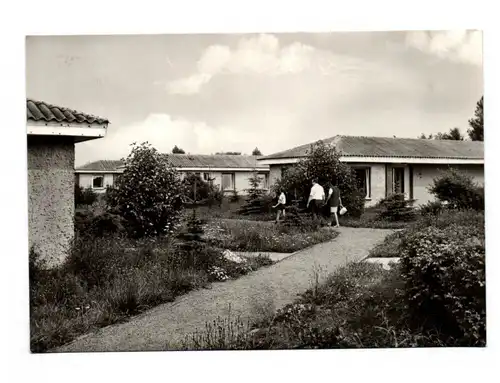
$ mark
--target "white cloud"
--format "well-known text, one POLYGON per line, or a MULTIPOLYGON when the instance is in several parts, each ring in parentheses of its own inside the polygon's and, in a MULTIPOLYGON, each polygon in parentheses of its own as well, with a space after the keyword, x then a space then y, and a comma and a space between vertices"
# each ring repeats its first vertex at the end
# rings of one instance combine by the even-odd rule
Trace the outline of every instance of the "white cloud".
POLYGON ((467 63, 480 66, 482 65, 482 33, 479 31, 472 31, 459 30, 455 31, 416 31, 408 32, 406 39, 406 44, 424 52, 435 55, 440 58, 467 63))
POLYGON ((308 69, 318 60, 323 52, 317 50, 313 47, 296 42, 284 47, 280 48, 279 41, 274 35, 262 34, 256 37, 241 39, 234 50, 224 45, 213 45, 205 49, 197 64, 197 72, 191 76, 173 81, 168 84, 169 92, 175 94, 195 94, 216 75, 221 73, 274 75, 299 73, 308 69))
MULTIPOLYGON (((188 120, 183 118, 176 119, 167 114, 151 114, 145 120, 122 127, 110 127, 105 138, 81 143, 76 146, 76 162, 77 166, 89 161, 105 159, 119 159, 127 156, 131 150, 130 145, 134 143, 148 142, 160 152, 169 153, 175 145, 190 153, 197 154, 211 154, 222 151, 239 151, 249 154, 255 145, 252 146, 258 137, 255 132, 249 129, 243 130, 228 126, 210 126, 204 122, 188 120)), ((268 136, 273 138, 272 132, 268 136)))

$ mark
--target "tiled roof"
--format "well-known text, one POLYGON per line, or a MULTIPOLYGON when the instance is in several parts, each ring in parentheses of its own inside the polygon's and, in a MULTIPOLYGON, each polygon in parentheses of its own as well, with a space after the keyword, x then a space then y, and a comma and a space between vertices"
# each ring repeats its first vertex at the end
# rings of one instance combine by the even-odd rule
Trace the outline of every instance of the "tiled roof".
MULTIPOLYGON (((336 136, 323 140, 324 143, 332 145, 346 157, 388 157, 442 159, 484 159, 484 143, 477 141, 463 141, 424 139, 401 138, 369 137, 354 136, 336 136)), ((311 143, 259 158, 261 159, 275 159, 296 158, 305 157, 310 149, 312 143, 311 143)))
POLYGON ((117 170, 117 168, 121 166, 123 162, 119 160, 98 160, 100 161, 96 161, 88 163, 82 166, 76 168, 76 171, 108 171, 112 172, 117 170))
POLYGON ((261 157, 256 156, 234 155, 201 155, 179 154, 169 154, 168 158, 174 167, 185 168, 206 168, 210 167, 215 168, 259 168, 268 169, 267 165, 258 164, 257 159, 261 157))
MULTIPOLYGON (((268 170, 270 166, 259 164, 257 160, 259 157, 255 156, 233 155, 201 155, 179 154, 168 154, 167 156, 172 165, 177 168, 232 168, 236 169, 241 168, 257 168, 263 170, 268 170)), ((101 160, 99 161, 95 161, 76 168, 76 171, 120 171, 124 163, 119 160, 101 160)))
POLYGON ((42 101, 38 101, 31 99, 27 99, 27 120, 51 122, 49 121, 70 123, 73 122, 86 124, 97 124, 101 125, 110 123, 107 119, 95 116, 70 109, 49 104, 42 101))

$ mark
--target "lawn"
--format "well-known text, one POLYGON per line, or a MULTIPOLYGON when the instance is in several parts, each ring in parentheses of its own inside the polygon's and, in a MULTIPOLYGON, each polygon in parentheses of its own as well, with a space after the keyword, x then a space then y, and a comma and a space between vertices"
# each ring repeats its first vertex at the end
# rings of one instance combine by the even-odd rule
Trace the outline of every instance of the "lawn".
POLYGON ((365 209, 363 215, 359 218, 352 217, 347 214, 346 216, 340 217, 340 225, 342 226, 360 228, 369 228, 392 229, 400 229, 408 227, 412 222, 398 221, 391 221, 379 218, 378 215, 380 211, 380 207, 374 206, 376 207, 370 207, 365 209))
POLYGON ((314 226, 309 230, 296 228, 270 222, 238 220, 234 219, 220 219, 211 221, 205 228, 205 237, 210 244, 217 247, 234 251, 291 253, 319 243, 334 239, 339 233, 327 227, 321 228, 314 226))

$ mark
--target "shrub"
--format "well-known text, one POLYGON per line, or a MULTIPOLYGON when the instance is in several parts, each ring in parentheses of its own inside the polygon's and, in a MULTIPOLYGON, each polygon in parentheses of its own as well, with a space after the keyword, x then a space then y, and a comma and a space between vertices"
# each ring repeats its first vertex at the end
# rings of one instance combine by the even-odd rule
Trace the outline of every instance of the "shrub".
POLYGON ((415 219, 416 215, 413 205, 414 201, 405 199, 405 195, 401 193, 395 193, 383 199, 379 202, 380 210, 378 214, 378 218, 391 221, 410 221, 415 219))
POLYGON ((430 216, 435 216, 443 212, 443 211, 446 207, 445 206, 441 201, 437 200, 438 201, 430 201, 425 204, 421 205, 419 209, 419 213, 423 216, 432 215, 430 216))
POLYGON ((272 197, 267 195, 266 194, 265 190, 261 189, 260 185, 262 181, 257 171, 254 171, 252 175, 253 176, 249 178, 249 182, 252 187, 246 190, 248 194, 245 203, 238 211, 239 214, 244 215, 255 215, 268 213, 271 211, 272 203, 272 197))
POLYGON ((241 198, 241 197, 235 189, 234 191, 232 191, 230 196, 229 198, 229 202, 234 203, 239 202, 241 198))
POLYGON ((77 212, 75 215, 75 231, 79 236, 102 237, 112 235, 116 235, 125 234, 126 230, 126 221, 120 216, 109 211, 96 215, 91 211, 86 211, 84 212, 77 212))
POLYGON ((468 225, 462 223, 440 228, 431 226, 409 234, 403 239, 401 264, 402 272, 406 285, 406 297, 414 318, 430 327, 434 327, 454 338, 458 339, 460 344, 466 346, 477 346, 485 345, 486 337, 485 317, 485 262, 484 227, 468 225))
MULTIPOLYGON (((285 190, 286 194, 290 196, 295 196, 302 201, 307 201, 311 187, 311 183, 314 178, 318 178, 320 185, 325 185, 329 182, 337 181, 341 194, 343 205, 348 209, 348 214, 354 217, 358 217, 362 215, 364 208, 365 199, 363 193, 358 190, 358 183, 353 169, 347 164, 340 162, 340 158, 341 154, 333 147, 329 145, 325 145, 321 140, 312 145, 310 150, 306 158, 301 160, 291 168, 286 171, 284 175, 273 187, 273 191, 276 193, 280 190, 285 190)), ((324 193, 328 193, 327 189, 324 193)))
POLYGON ((83 205, 84 206, 92 205, 93 203, 97 201, 98 197, 98 194, 94 192, 91 188, 87 188, 85 189, 75 183, 75 188, 74 192, 75 198, 75 207, 83 205))
POLYGON ((428 188, 429 192, 436 196, 439 200, 448 202, 452 208, 463 209, 467 209, 484 210, 484 188, 477 185, 473 180, 473 178, 452 168, 442 173, 440 177, 435 178, 432 185, 428 188))
POLYGON ((110 192, 108 198, 109 204, 126 220, 130 235, 134 237, 154 236, 168 234, 172 226, 178 222, 182 208, 182 200, 183 190, 178 173, 171 165, 167 156, 162 155, 146 143, 139 145, 134 145, 132 150, 128 157, 124 160, 125 166, 124 172, 118 177, 115 187, 110 192))
POLYGON ((182 184, 184 188, 185 194, 190 200, 195 201, 202 201, 208 199, 211 191, 211 185, 203 180, 199 174, 190 173, 182 180, 182 184))

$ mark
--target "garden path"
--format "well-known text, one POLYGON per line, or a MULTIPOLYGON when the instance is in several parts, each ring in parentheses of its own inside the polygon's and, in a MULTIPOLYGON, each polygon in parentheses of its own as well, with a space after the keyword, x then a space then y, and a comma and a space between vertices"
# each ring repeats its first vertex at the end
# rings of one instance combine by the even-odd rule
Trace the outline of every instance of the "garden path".
POLYGON ((238 316, 245 322, 254 319, 264 307, 279 308, 294 301, 298 295, 311 288, 317 276, 320 282, 338 267, 352 261, 359 261, 367 257, 369 250, 384 239, 393 230, 340 227, 339 231, 340 235, 332 241, 322 243, 295 253, 270 267, 263 268, 235 280, 211 284, 211 288, 191 292, 178 298, 173 302, 160 305, 124 323, 110 326, 84 336, 54 351, 59 352, 143 351, 164 351, 168 343, 171 348, 190 333, 205 329, 205 322, 211 322, 219 318, 227 318, 230 311, 232 319, 238 316))

